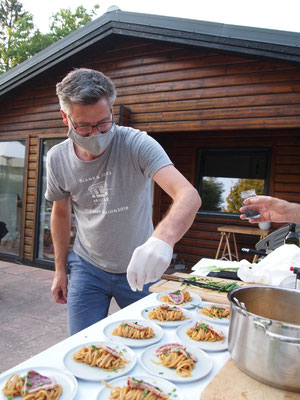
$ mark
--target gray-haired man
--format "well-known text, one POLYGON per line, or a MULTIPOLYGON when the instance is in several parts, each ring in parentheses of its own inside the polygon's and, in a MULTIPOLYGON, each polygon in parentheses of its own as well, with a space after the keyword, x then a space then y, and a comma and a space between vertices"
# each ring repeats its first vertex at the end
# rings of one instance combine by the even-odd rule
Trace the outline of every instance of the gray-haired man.
POLYGON ((200 197, 195 189, 174 166, 161 146, 145 132, 126 127, 118 126, 114 123, 112 108, 116 97, 115 87, 110 79, 97 70, 79 69, 71 72, 56 86, 64 124, 68 126, 68 139, 52 148, 47 154, 47 185, 46 198, 54 202, 51 218, 51 231, 54 245, 56 270, 52 288, 53 296, 58 303, 68 303, 69 332, 73 334, 105 317, 112 297, 123 307, 148 294, 148 285, 159 278, 170 264, 174 245, 190 227, 201 204, 200 197), (153 231, 150 186, 151 178, 172 198, 173 203, 165 217, 153 231), (77 222, 77 234, 72 253, 68 255, 71 221, 70 200, 73 206, 77 222), (67 261, 70 267, 69 283, 65 268, 67 261))

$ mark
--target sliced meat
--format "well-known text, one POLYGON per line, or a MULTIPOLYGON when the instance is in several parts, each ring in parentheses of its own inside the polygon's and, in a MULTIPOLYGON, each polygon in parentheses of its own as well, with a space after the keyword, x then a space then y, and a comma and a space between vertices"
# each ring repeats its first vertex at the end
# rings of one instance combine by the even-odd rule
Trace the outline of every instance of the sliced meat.
POLYGON ((167 304, 163 304, 157 308, 160 308, 164 310, 175 311, 181 311, 181 309, 180 308, 175 306, 171 306, 167 304))
POLYGON ((137 323, 125 321, 123 321, 121 326, 126 325, 128 325, 130 327, 135 328, 139 330, 145 330, 149 328, 147 327, 146 327, 137 323))
POLYGON ((161 346, 155 351, 155 355, 158 356, 161 354, 168 355, 174 352, 182 354, 187 358, 193 358, 191 359, 195 362, 197 362, 197 357, 191 353, 186 350, 186 347, 179 344, 173 343, 169 344, 168 344, 161 346))
POLYGON ((177 292, 168 293, 167 295, 170 300, 175 304, 181 304, 184 300, 184 296, 181 291, 175 291, 177 292))
POLYGON ((191 328, 192 330, 196 330, 203 329, 204 331, 208 330, 212 332, 218 336, 223 339, 224 337, 224 333, 219 329, 215 328, 203 321, 199 321, 201 322, 196 322, 191 328))
POLYGON ((114 349, 110 347, 105 345, 99 344, 100 345, 96 345, 94 346, 98 348, 99 349, 103 349, 109 353, 114 357, 116 358, 120 358, 120 356, 116 349, 114 349))
POLYGON ((52 389, 56 386, 56 382, 54 378, 44 376, 33 370, 29 370, 25 378, 24 387, 24 391, 27 393, 33 393, 43 389, 43 390, 47 390, 52 389))
POLYGON ((161 398, 165 398, 166 396, 163 391, 159 388, 155 386, 141 380, 138 380, 133 377, 128 377, 127 380, 127 384, 130 388, 134 389, 147 390, 152 393, 161 398))

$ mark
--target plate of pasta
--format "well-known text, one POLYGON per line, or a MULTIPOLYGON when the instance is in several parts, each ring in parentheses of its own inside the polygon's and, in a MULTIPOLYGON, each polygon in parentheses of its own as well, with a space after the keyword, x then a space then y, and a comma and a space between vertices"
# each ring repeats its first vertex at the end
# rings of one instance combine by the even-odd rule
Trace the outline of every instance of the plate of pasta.
POLYGON ((104 335, 109 339, 123 344, 132 347, 142 347, 146 346, 151 345, 157 342, 161 339, 163 335, 163 331, 161 327, 154 323, 149 321, 133 319, 126 320, 122 320, 113 322, 106 326, 103 331, 104 335))
POLYGON ((141 313, 144 318, 152 321, 161 326, 166 327, 176 327, 180 325, 188 322, 193 319, 193 313, 187 310, 180 307, 166 304, 161 304, 163 305, 158 305, 150 307, 145 308, 141 313))
POLYGON ((174 305, 179 306, 183 308, 190 309, 201 304, 202 300, 200 296, 192 292, 185 289, 181 290, 169 291, 162 292, 157 294, 157 300, 161 302, 166 303, 170 305, 174 305))
POLYGON ((198 380, 206 376, 212 370, 212 359, 202 350, 189 345, 185 346, 179 343, 166 343, 159 345, 154 345, 146 348, 142 354, 140 360, 143 367, 146 371, 153 375, 167 379, 176 382, 190 382, 198 380))
POLYGON ((65 355, 63 361, 65 366, 72 374, 78 378, 90 381, 95 381, 99 382, 102 379, 109 380, 128 373, 136 365, 136 356, 132 349, 119 343, 110 341, 102 342, 93 341, 93 342, 84 343, 69 350, 65 355))
POLYGON ((52 367, 44 366, 35 366, 31 368, 23 368, 9 373, 0 377, 0 400, 6 400, 9 398, 16 400, 30 398, 30 400, 44 399, 55 400, 71 400, 75 398, 78 388, 77 380, 70 372, 52 367))
POLYGON ((203 320, 197 320, 196 322, 188 323, 177 328, 176 331, 176 336, 185 343, 192 346, 198 347, 206 351, 222 351, 228 349, 228 328, 224 326, 221 331, 220 326, 213 324, 209 324, 203 320))
POLYGON ((202 307, 198 307, 197 310, 201 317, 201 319, 211 322, 224 325, 228 325, 229 323, 230 311, 230 306, 220 305, 222 304, 209 303, 211 304, 203 305, 202 307))
POLYGON ((109 383, 101 382, 105 385, 98 394, 96 400, 119 399, 133 399, 138 400, 142 399, 157 400, 184 400, 184 397, 182 393, 173 383, 161 378, 146 376, 142 376, 124 376, 111 381, 109 383))

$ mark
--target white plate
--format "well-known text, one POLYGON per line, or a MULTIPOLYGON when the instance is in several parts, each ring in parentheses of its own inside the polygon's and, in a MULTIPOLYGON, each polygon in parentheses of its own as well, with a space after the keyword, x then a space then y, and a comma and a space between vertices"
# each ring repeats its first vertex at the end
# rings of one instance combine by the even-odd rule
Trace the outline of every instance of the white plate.
MULTIPOLYGON (((226 350, 228 347, 228 331, 227 327, 222 327, 222 329, 221 329, 224 334, 225 338, 224 342, 220 341, 213 342, 203 341, 197 341, 192 339, 188 336, 186 332, 188 328, 189 328, 196 322, 191 322, 193 323, 188 323, 177 328, 176 332, 176 336, 185 343, 189 345, 194 346, 206 351, 219 351, 226 350)), ((220 327, 214 324, 210 324, 213 328, 221 330, 220 329, 220 327)))
POLYGON ((67 352, 63 359, 64 365, 73 375, 79 378, 90 381, 95 381, 108 380, 116 378, 128 373, 134 367, 136 363, 136 356, 132 349, 126 346, 119 343, 110 341, 108 342, 102 342, 92 341, 94 342, 83 343, 80 345, 78 345, 67 352), (123 352, 124 357, 130 362, 126 365, 123 370, 121 369, 114 371, 109 372, 97 367, 92 367, 84 363, 79 363, 73 360, 73 354, 78 350, 84 346, 96 345, 100 344, 115 348, 119 352, 123 352))
MULTIPOLYGON (((192 301, 184 303, 185 304, 181 305, 179 306, 183 308, 189 309, 193 308, 198 305, 202 302, 202 300, 200 296, 187 289, 189 291, 191 298, 192 296, 192 301)), ((172 293, 176 291, 174 290, 172 291, 168 291, 162 292, 157 294, 157 300, 163 303, 164 301, 159 299, 161 298, 161 297, 169 293, 172 293)))
MULTIPOLYGON (((136 379, 141 380, 141 379, 150 384, 154 385, 158 387, 165 393, 169 395, 170 400, 184 400, 184 397, 181 391, 172 383, 160 378, 149 376, 131 375, 136 379)), ((110 389, 104 386, 97 396, 96 400, 108 400, 110 393, 110 389)), ((127 376, 122 377, 111 381, 108 383, 112 386, 123 386, 127 384, 127 376)))
MULTIPOLYGON (((45 376, 50 377, 54 377, 57 383, 63 387, 63 391, 59 400, 71 400, 75 398, 77 392, 78 386, 77 381, 73 375, 70 372, 52 367, 44 366, 34 366, 26 368, 18 369, 0 377, 0 400, 7 400, 7 397, 3 394, 2 390, 7 380, 14 374, 19 374, 22 378, 22 376, 26 375, 29 370, 33 370, 45 376)), ((14 398, 14 400, 23 399, 19 396, 14 398)))
POLYGON ((126 319, 117 321, 111 323, 104 328, 103 332, 106 337, 111 340, 116 341, 125 345, 135 347, 142 347, 150 345, 156 343, 161 339, 163 335, 163 331, 161 327, 154 323, 149 321, 133 319, 126 319), (151 327, 156 335, 152 338, 146 339, 134 339, 123 337, 112 335, 112 331, 120 325, 123 321, 136 322, 141 325, 151 327))
POLYGON ((187 351, 196 356, 198 361, 195 363, 195 367, 192 371, 192 376, 184 378, 177 374, 175 369, 171 369, 161 365, 156 365, 153 361, 160 363, 160 359, 155 355, 155 351, 160 345, 155 345, 145 349, 141 356, 140 360, 143 367, 146 371, 153 375, 169 380, 182 383, 195 381, 200 379, 207 375, 211 371, 212 367, 212 361, 210 357, 203 351, 199 349, 192 346, 187 345, 186 348, 187 351))
POLYGON ((172 321, 161 321, 157 319, 150 319, 149 317, 149 313, 155 308, 160 306, 161 305, 156 305, 154 306, 145 308, 141 313, 143 317, 149 321, 152 321, 161 326, 166 327, 176 327, 178 326, 186 323, 192 321, 194 316, 193 313, 187 310, 177 306, 177 307, 181 309, 185 318, 184 320, 172 321))
POLYGON ((202 313, 201 310, 203 308, 208 308, 212 305, 223 307, 225 306, 213 303, 210 303, 206 305, 206 306, 202 304, 202 306, 197 308, 197 311, 203 320, 207 321, 210 323, 215 323, 225 325, 229 325, 229 319, 225 317, 225 318, 210 317, 202 313))

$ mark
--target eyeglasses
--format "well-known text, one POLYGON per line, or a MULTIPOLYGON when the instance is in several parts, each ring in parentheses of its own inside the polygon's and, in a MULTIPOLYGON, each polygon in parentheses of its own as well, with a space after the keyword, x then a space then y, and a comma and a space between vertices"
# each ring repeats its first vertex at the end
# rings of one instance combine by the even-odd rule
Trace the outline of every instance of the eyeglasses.
POLYGON ((109 131, 111 128, 114 122, 113 116, 111 113, 111 120, 106 122, 102 122, 95 125, 87 125, 75 126, 70 116, 68 114, 68 118, 71 120, 72 126, 76 133, 81 136, 86 136, 92 133, 93 129, 97 127, 98 132, 103 134, 109 131))

